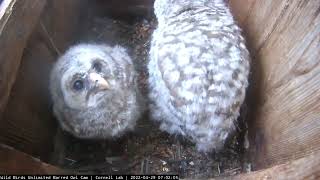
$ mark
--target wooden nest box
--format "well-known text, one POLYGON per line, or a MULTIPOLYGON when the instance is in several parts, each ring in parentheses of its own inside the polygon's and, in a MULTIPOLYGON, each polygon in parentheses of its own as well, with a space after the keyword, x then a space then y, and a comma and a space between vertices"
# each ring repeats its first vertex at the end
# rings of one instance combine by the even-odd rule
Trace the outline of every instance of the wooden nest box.
MULTIPOLYGON (((239 174, 228 178, 235 179, 317 179, 320 175, 320 4, 320 0, 304 0, 288 1, 266 0, 230 0, 229 3, 235 18, 243 30, 252 58, 252 72, 250 81, 251 85, 248 92, 250 157, 254 165, 251 173, 239 174)), ((80 23, 88 4, 99 7, 98 11, 102 13, 108 12, 114 16, 125 17, 137 15, 142 16, 150 14, 152 10, 152 0, 112 0, 108 1, 98 0, 91 1, 81 0, 57 0, 53 1, 45 0, 4 0, 1 5, 0 14, 0 144, 0 173, 49 174, 62 173, 63 169, 47 164, 48 156, 53 147, 53 138, 57 129, 51 110, 51 105, 48 87, 49 72, 59 52, 64 50, 76 40, 75 32, 81 28, 80 23)))

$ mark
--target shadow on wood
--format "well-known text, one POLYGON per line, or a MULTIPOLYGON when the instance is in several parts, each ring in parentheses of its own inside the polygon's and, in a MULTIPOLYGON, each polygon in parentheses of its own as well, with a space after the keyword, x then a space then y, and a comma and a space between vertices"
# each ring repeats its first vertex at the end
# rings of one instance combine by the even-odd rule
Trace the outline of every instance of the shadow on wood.
POLYGON ((43 174, 66 174, 66 172, 58 168, 48 164, 41 162, 40 160, 33 157, 24 153, 18 151, 8 146, 1 144, 0 145, 0 172, 3 174, 17 174, 21 175, 23 174, 27 174, 31 175, 32 174, 36 175, 43 174))

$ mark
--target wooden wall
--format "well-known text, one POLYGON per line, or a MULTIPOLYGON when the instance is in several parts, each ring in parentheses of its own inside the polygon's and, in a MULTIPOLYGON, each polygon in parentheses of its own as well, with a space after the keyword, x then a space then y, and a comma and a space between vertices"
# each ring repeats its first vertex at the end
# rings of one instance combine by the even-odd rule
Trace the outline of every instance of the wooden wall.
POLYGON ((250 132, 251 138, 251 149, 255 155, 251 157, 256 164, 255 168, 258 169, 285 162, 290 159, 295 159, 306 155, 320 149, 320 0, 230 0, 231 7, 248 40, 248 44, 253 58, 252 73, 252 79, 248 97, 251 110, 250 132))
POLYGON ((3 10, 2 8, 0 23, 0 50, 1 48, 0 58, 0 115, 2 114, 5 108, 8 101, 11 89, 15 81, 17 72, 19 68, 23 51, 29 37, 38 20, 46 1, 36 0, 32 3, 31 3, 26 0, 16 1, 18 0, 7 0, 3 2, 7 6, 2 6, 3 10))
MULTIPOLYGON (((64 51, 73 41, 74 35, 77 29, 82 10, 81 11, 83 0, 64 0, 46 1, 40 0, 38 1, 20 0, 16 2, 23 2, 28 5, 17 10, 20 12, 28 11, 15 19, 15 23, 19 23, 21 18, 22 24, 18 24, 7 32, 15 39, 17 35, 13 29, 20 30, 24 27, 24 23, 29 23, 28 19, 36 19, 32 22, 35 26, 30 28, 24 36, 24 41, 18 40, 14 43, 9 41, 3 46, 8 47, 18 46, 20 51, 8 51, 7 57, 13 57, 14 61, 9 59, 5 59, 5 68, 12 67, 15 71, 6 72, 6 76, 10 81, 10 92, 8 84, 6 91, 6 96, 3 96, 0 92, 0 98, 4 97, 9 97, 9 99, 0 120, 0 142, 11 146, 46 161, 49 161, 49 155, 53 148, 53 140, 56 130, 56 123, 53 118, 48 86, 49 74, 52 64, 56 59, 59 52, 64 51), (36 11, 39 18, 34 18, 36 11), (12 66, 6 65, 11 62, 12 66)), ((5 103, 0 105, 0 111, 4 107, 5 103)))
POLYGON ((281 180, 290 180, 313 179, 319 179, 320 177, 320 162, 319 158, 320 152, 318 151, 319 152, 309 153, 311 154, 305 157, 293 160, 290 160, 284 163, 279 165, 275 165, 269 168, 263 169, 256 171, 248 173, 244 173, 231 177, 221 178, 217 178, 217 180, 223 179, 242 180, 270 180, 274 179, 281 180))
POLYGON ((41 162, 39 159, 33 157, 28 154, 18 151, 11 147, 1 144, 0 145, 0 170, 2 174, 7 174, 28 175, 41 175, 54 174, 52 175, 59 174, 61 175, 66 174, 75 174, 75 172, 70 172, 65 170, 59 169, 59 168, 46 163, 41 162))

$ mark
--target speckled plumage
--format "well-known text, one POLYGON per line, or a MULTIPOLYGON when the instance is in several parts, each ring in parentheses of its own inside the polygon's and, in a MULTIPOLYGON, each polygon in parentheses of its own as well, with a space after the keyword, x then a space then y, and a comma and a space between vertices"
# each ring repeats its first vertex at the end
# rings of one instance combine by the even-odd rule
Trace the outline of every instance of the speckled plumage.
POLYGON ((131 59, 124 48, 119 46, 111 47, 107 45, 89 44, 79 44, 72 47, 58 59, 51 73, 50 87, 53 103, 53 110, 62 128, 77 137, 84 138, 108 139, 118 137, 125 133, 125 132, 134 128, 137 120, 140 116, 142 109, 142 103, 138 89, 136 79, 137 75, 131 59), (76 82, 79 80, 83 82, 76 82))
POLYGON ((221 150, 227 137, 234 132, 236 121, 239 115, 240 107, 244 100, 246 88, 248 84, 249 64, 249 54, 246 48, 244 39, 241 35, 241 30, 236 24, 227 6, 223 0, 199 0, 195 1, 185 0, 155 0, 154 8, 158 23, 158 27, 153 33, 150 50, 150 61, 148 66, 149 76, 149 86, 150 90, 149 97, 152 102, 150 108, 153 119, 160 122, 160 128, 172 134, 180 134, 191 139, 196 144, 199 151, 206 152, 221 150))

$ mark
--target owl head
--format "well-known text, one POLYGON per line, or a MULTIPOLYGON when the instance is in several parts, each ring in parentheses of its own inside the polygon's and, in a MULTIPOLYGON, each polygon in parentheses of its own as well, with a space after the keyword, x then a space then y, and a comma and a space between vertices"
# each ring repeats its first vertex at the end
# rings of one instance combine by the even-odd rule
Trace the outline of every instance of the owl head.
POLYGON ((135 71, 131 59, 126 52, 124 48, 118 46, 110 47, 106 45, 88 44, 81 44, 72 47, 63 55, 57 61, 51 73, 50 88, 54 106, 54 113, 64 129, 79 137, 103 137, 114 136, 123 131, 134 123, 136 113, 132 111, 137 111, 136 106, 136 96, 135 71), (121 116, 122 113, 130 117, 121 116))

